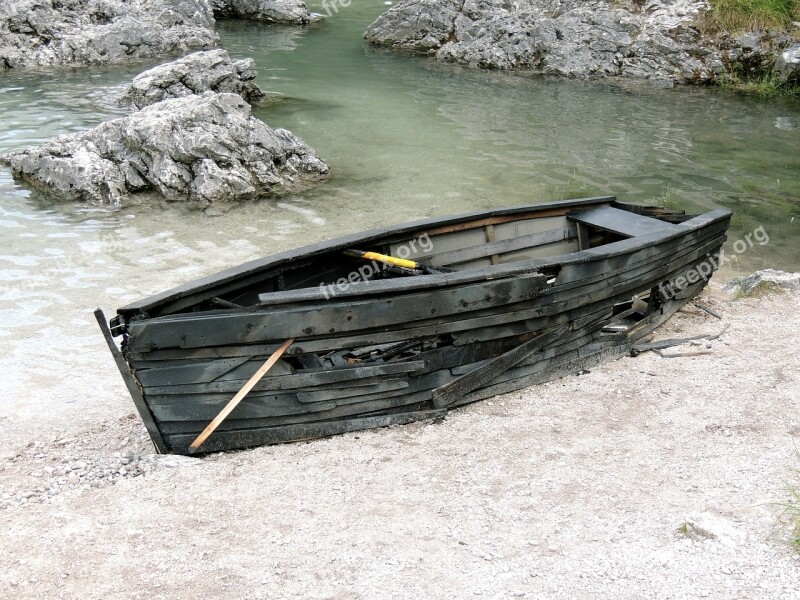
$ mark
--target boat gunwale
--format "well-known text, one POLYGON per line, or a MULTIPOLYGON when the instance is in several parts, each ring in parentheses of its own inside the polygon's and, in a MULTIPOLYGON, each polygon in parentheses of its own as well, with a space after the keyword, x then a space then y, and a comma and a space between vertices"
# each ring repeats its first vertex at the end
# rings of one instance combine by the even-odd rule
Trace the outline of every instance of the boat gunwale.
POLYGON ((486 209, 464 213, 427 218, 354 233, 317 243, 291 249, 243 263, 132 302, 118 309, 117 314, 128 314, 147 310, 182 298, 189 294, 198 293, 217 285, 228 283, 242 276, 251 275, 268 268, 277 267, 299 258, 310 257, 338 249, 351 247, 356 242, 368 242, 394 234, 399 235, 432 226, 448 226, 479 219, 508 216, 526 212, 548 210, 617 202, 617 196, 600 196, 588 198, 551 202, 540 204, 529 204, 499 209, 486 209))
MULTIPOLYGON (((318 302, 324 299, 334 304, 338 301, 348 302, 361 297, 400 292, 405 293, 437 287, 444 288, 497 279, 535 275, 541 269, 592 262, 633 252, 645 247, 671 240, 729 218, 733 212, 725 208, 718 208, 698 215, 663 231, 628 238, 593 248, 547 257, 516 261, 505 264, 472 268, 450 273, 429 274, 417 277, 350 283, 345 291, 338 291, 329 298, 324 298, 319 286, 274 292, 277 301, 234 309, 220 309, 204 311, 197 313, 177 313, 157 316, 145 320, 150 322, 205 318, 234 313, 240 314, 267 311, 273 307, 318 302)), ((335 250, 337 246, 345 247, 352 241, 350 236, 326 243, 325 251, 335 250)), ((307 247, 284 253, 292 253, 294 258, 308 256, 307 247)), ((118 310, 119 313, 129 310, 132 304, 118 310)), ((272 255, 276 264, 280 255, 272 255)), ((267 262, 268 258, 253 262, 267 262)), ((517 207, 521 210, 531 206, 517 207)), ((356 239, 367 239, 361 235, 356 239)), ((203 291, 198 287, 194 291, 203 291)))

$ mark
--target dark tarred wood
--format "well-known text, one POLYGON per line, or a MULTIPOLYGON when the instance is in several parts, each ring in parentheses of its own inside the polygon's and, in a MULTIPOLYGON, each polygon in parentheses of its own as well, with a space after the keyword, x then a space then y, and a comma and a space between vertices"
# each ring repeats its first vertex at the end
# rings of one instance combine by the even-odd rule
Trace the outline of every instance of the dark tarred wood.
POLYGON ((168 453, 169 449, 163 440, 151 412, 144 399, 140 388, 114 341, 102 310, 98 308, 93 312, 111 353, 142 420, 158 453, 168 453))
MULTIPOLYGON (((337 336, 328 340, 310 341, 302 340, 296 343, 297 351, 310 352, 327 347, 331 348, 364 345, 408 339, 414 337, 438 335, 443 333, 469 330, 488 326, 493 323, 506 322, 539 316, 545 316, 573 308, 591 304, 607 295, 612 285, 620 292, 628 291, 619 287, 618 283, 630 278, 638 283, 648 272, 654 270, 652 264, 646 263, 634 268, 636 263, 630 255, 625 260, 617 258, 607 260, 597 266, 587 266, 585 270, 591 273, 594 269, 601 274, 589 278, 593 282, 591 292, 581 295, 576 293, 575 283, 559 285, 545 291, 530 306, 525 314, 514 312, 514 308, 509 305, 508 312, 496 312, 486 317, 471 319, 462 317, 459 321, 433 321, 431 326, 420 327, 403 331, 407 327, 412 327, 414 323, 397 325, 399 331, 375 331, 350 338, 337 336)), ((661 266, 666 258, 672 259, 667 265, 683 260, 683 257, 702 255, 708 246, 689 247, 690 252, 681 252, 674 248, 658 255, 653 259, 662 261, 661 266)), ((264 352, 269 351, 269 347, 255 346, 254 351, 264 352)), ((322 312, 327 305, 323 304, 315 309, 322 312)), ((713 245, 718 242, 712 240, 709 244, 713 245)), ((569 277, 569 270, 564 274, 569 277)))
POLYGON ((457 399, 477 389, 482 387, 534 353, 539 351, 549 343, 555 341, 569 330, 568 325, 562 325, 542 333, 507 352, 483 364, 474 370, 432 391, 434 408, 444 408, 451 404, 457 399))
MULTIPOLYGON (((363 430, 400 424, 408 424, 416 421, 440 418, 445 415, 446 410, 426 410, 387 415, 370 416, 353 419, 329 421, 314 423, 282 426, 260 429, 249 429, 232 432, 219 431, 207 441, 200 451, 211 452, 308 439, 312 439, 363 430)), ((190 435, 169 435, 168 439, 174 450, 179 453, 189 453, 189 445, 194 438, 190 435)))
POLYGON ((665 209, 624 205, 611 197, 490 211, 425 221, 348 237, 262 259, 133 304, 118 311, 125 321, 115 330, 129 334, 123 346, 129 380, 143 384, 141 398, 167 449, 184 453, 208 420, 286 337, 298 338, 276 368, 255 387, 202 447, 209 451, 316 437, 413 420, 441 417, 446 409, 551 378, 622 354, 702 289, 703 281, 669 299, 657 286, 681 276, 719 251, 730 219, 730 211, 716 210, 693 218, 665 209), (314 282, 335 280, 361 264, 342 255, 342 248, 355 247, 382 252, 422 234, 444 235, 441 249, 426 260, 447 265, 487 258, 576 238, 568 219, 576 221, 585 249, 557 256, 463 269, 455 272, 359 282, 331 295, 314 282), (497 241, 493 228, 507 222, 563 216, 563 229, 556 220, 550 230, 497 241), (650 293, 651 302, 622 333, 605 333, 602 328, 623 317, 633 295, 650 293), (595 244, 621 237, 629 238, 587 249, 588 240, 595 244))
POLYGON ((265 274, 296 262, 334 250, 368 246, 376 240, 382 240, 386 243, 406 239, 411 235, 426 232, 431 236, 458 227, 462 229, 484 226, 486 221, 507 222, 533 216, 552 216, 566 213, 576 207, 613 203, 617 198, 609 196, 481 211, 452 216, 433 218, 355 234, 248 262, 221 272, 134 302, 119 309, 117 313, 131 316, 144 311, 153 316, 164 314, 222 295, 229 291, 263 279, 265 274))
POLYGON ((614 207, 607 206, 605 207, 591 208, 570 213, 567 218, 570 220, 585 226, 589 226, 629 237, 672 231, 676 226, 647 216, 634 214, 614 207))
POLYGON ((283 309, 278 319, 273 312, 262 310, 252 312, 206 315, 191 313, 131 323, 129 349, 133 352, 154 348, 184 347, 191 348, 239 343, 256 343, 268 340, 307 337, 313 335, 337 336, 355 331, 463 313, 532 299, 546 287, 546 277, 536 273, 443 290, 423 291, 391 297, 345 302, 332 302, 318 306, 283 309))

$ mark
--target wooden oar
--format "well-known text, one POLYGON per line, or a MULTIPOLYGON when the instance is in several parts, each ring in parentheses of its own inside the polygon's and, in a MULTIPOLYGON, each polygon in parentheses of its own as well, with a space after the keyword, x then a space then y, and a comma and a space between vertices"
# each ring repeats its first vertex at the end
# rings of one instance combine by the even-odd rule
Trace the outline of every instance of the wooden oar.
POLYGON ((452 269, 444 267, 435 267, 408 259, 404 259, 369 251, 364 251, 353 249, 348 249, 343 251, 346 255, 364 259, 365 260, 372 260, 382 262, 385 264, 411 270, 419 270, 423 273, 428 274, 452 273, 452 269))
POLYGON ((290 338, 283 343, 267 360, 220 412, 194 441, 190 446, 191 450, 196 450, 202 444, 249 392, 263 377, 293 343, 294 339, 290 338))

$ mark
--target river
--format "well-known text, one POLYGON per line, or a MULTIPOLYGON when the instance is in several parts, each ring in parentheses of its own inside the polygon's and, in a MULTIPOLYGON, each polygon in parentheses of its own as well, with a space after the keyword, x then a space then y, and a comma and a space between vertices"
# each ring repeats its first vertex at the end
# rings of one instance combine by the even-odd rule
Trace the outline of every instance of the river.
MULTIPOLYGON (((763 267, 800 270, 800 106, 796 103, 763 103, 723 91, 697 88, 661 89, 652 86, 575 81, 469 69, 365 46, 360 34, 385 7, 381 0, 358 1, 304 30, 228 20, 217 24, 225 47, 236 57, 251 56, 257 61, 259 86, 280 96, 278 101, 255 108, 253 113, 274 127, 286 127, 305 139, 332 168, 332 177, 314 190, 275 200, 248 203, 202 213, 173 204, 131 206, 119 209, 54 204, 11 179, 8 169, 0 169, 0 417, 13 428, 44 417, 90 420, 110 412, 110 403, 129 403, 93 320, 92 310, 99 305, 109 312, 133 299, 258 256, 363 229, 436 214, 612 193, 627 201, 654 203, 696 212, 724 205, 735 210, 731 241, 763 226, 770 242, 748 249, 729 264, 721 278, 763 267)), ((123 112, 108 102, 113 92, 149 65, 68 70, 40 75, 5 73, 0 76, 0 152, 30 146, 59 133, 85 129, 123 112)))

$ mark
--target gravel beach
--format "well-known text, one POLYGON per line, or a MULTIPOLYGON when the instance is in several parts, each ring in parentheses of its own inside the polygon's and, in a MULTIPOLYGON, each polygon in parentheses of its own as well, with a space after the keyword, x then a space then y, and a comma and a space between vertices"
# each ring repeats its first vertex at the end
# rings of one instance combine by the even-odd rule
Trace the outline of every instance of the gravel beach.
POLYGON ((89 418, 9 416, 0 422, 8 432, 0 440, 0 557, 0 596, 7 598, 616 598, 800 598, 800 555, 791 542, 795 534, 780 514, 791 484, 800 485, 800 354, 800 291, 774 292, 763 297, 735 298, 714 282, 699 300, 723 318, 718 319, 691 304, 658 331, 656 339, 722 334, 718 337, 615 361, 590 371, 455 410, 441 424, 423 423, 200 458, 155 455, 108 356, 97 353, 107 364, 108 403, 89 418))

